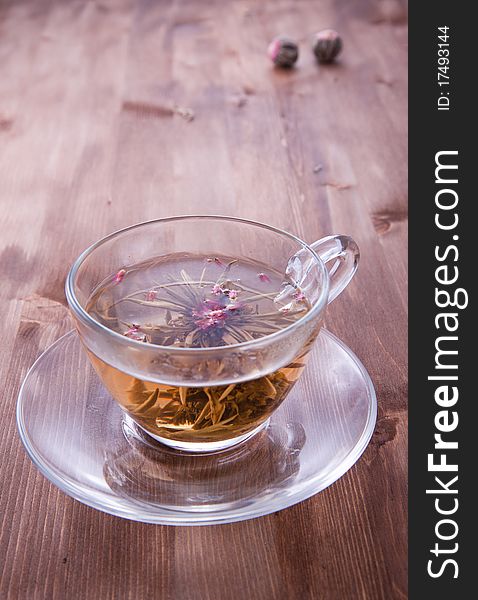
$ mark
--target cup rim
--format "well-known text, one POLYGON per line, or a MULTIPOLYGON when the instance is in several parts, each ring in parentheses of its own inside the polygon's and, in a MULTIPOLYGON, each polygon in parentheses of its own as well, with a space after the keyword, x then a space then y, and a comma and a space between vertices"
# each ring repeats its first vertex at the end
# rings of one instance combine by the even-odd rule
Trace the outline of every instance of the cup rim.
POLYGON ((140 222, 115 231, 99 239, 84 250, 74 262, 68 273, 65 284, 65 294, 70 308, 85 325, 109 336, 122 344, 135 348, 149 348, 150 350, 171 352, 177 355, 190 352, 207 354, 223 350, 249 348, 273 341, 286 336, 299 326, 307 323, 321 311, 327 303, 330 282, 328 270, 319 255, 305 242, 298 237, 286 231, 258 221, 224 215, 200 215, 190 214, 158 218, 140 222), (287 237, 310 252, 321 270, 324 277, 324 284, 318 298, 306 314, 290 325, 284 328, 256 339, 223 346, 215 346, 204 348, 188 348, 158 345, 129 338, 107 327, 92 317, 81 305, 75 293, 74 288, 75 279, 79 269, 85 260, 98 248, 112 239, 132 230, 154 223, 188 220, 222 220, 231 221, 266 229, 280 235, 287 237))

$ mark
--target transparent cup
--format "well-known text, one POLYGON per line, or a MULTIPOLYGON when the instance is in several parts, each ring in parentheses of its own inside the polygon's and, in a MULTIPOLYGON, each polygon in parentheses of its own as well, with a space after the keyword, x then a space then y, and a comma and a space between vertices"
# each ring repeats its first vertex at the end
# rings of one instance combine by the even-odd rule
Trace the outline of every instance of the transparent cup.
POLYGON ((113 233, 94 244, 82 253, 72 266, 66 281, 66 295, 79 336, 98 375, 129 418, 155 439, 173 448, 194 452, 207 452, 225 449, 246 440, 266 426, 271 415, 284 400, 305 367, 308 353, 320 330, 326 306, 345 288, 355 273, 359 258, 358 246, 350 237, 339 235, 329 236, 309 245, 291 234, 264 224, 237 218, 218 216, 180 216, 144 222, 113 233), (249 261, 257 259, 295 282, 305 294, 311 308, 289 326, 257 339, 224 346, 201 348, 161 346, 129 338, 106 327, 87 312, 88 301, 101 282, 114 273, 155 257, 185 252, 203 256, 225 255, 249 261), (197 426, 192 422, 166 425, 163 416, 173 409, 177 412, 197 409, 199 401, 204 414, 208 414, 208 426, 197 426), (223 418, 225 403, 235 407, 232 417, 223 418))

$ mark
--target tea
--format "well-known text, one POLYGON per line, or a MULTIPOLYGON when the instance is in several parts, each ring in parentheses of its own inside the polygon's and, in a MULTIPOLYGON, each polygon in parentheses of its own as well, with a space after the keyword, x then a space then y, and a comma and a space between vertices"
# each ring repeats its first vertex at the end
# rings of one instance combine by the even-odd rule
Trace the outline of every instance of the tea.
MULTIPOLYGON (((223 256, 200 256, 188 254, 173 254, 152 259, 121 270, 107 278, 92 295, 87 306, 88 312, 103 325, 131 339, 157 345, 184 348, 212 348, 255 340, 289 326, 309 310, 310 304, 296 282, 259 262, 223 256)), ((190 387, 174 386, 142 380, 127 374, 89 353, 91 360, 111 393, 139 424, 154 435, 184 442, 207 442, 227 439, 245 434, 264 422, 283 400, 303 370, 308 347, 292 363, 262 378, 216 386, 190 387)))

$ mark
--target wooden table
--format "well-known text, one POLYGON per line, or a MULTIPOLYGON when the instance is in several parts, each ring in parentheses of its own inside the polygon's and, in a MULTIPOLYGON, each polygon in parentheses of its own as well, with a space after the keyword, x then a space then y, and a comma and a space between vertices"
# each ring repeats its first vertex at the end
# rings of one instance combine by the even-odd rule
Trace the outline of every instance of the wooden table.
POLYGON ((0 3, 0 181, 1 417, 0 598, 5 599, 253 599, 393 599, 406 597, 406 451, 407 151, 406 10, 398 0, 203 1, 185 0, 13 1, 0 3), (67 269, 81 250, 106 233, 141 220, 186 213, 220 213, 260 220, 289 230, 310 242, 332 232, 352 234, 362 249, 362 262, 354 282, 329 311, 326 325, 356 352, 370 372, 379 397, 379 418, 374 438, 360 461, 333 486, 303 503, 270 516, 233 525, 198 528, 178 528, 138 524, 97 512, 62 494, 36 471, 22 448, 15 428, 15 404, 19 386, 29 366, 49 344, 71 328, 63 288, 67 269), (309 49, 308 34, 330 25, 342 33, 346 49, 338 65, 318 67, 309 49), (301 55, 297 68, 289 72, 273 70, 264 53, 270 39, 282 31, 301 41, 301 55))

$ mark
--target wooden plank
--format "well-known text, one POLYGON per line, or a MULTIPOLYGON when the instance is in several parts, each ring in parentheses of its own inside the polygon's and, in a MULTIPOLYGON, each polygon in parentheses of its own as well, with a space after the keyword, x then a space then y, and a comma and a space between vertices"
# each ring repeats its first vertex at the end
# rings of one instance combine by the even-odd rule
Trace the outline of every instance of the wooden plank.
POLYGON ((25 0, 0 4, 0 278, 1 335, 0 372, 5 388, 0 400, 4 429, 0 441, 0 598, 136 599, 149 597, 190 599, 249 598, 406 598, 407 201, 407 134, 406 11, 402 2, 282 0, 267 4, 248 0, 204 2, 192 1, 103 0, 96 1, 25 0), (70 327, 62 286, 70 263, 91 242, 114 229, 151 218, 186 213, 222 213, 260 220, 287 229, 310 242, 330 233, 350 233, 361 246, 362 261, 355 281, 329 309, 326 325, 355 351, 371 373, 379 399, 379 422, 372 442, 361 460, 344 477, 321 494, 287 510, 254 521, 207 528, 172 528, 131 523, 89 509, 58 492, 30 464, 15 433, 14 412, 17 392, 27 369, 40 352, 70 327), (317 66, 308 45, 308 34, 331 25, 343 34, 345 50, 337 66, 317 66), (264 53, 269 40, 282 31, 301 41, 301 54, 297 68, 288 73, 272 69, 264 53))

